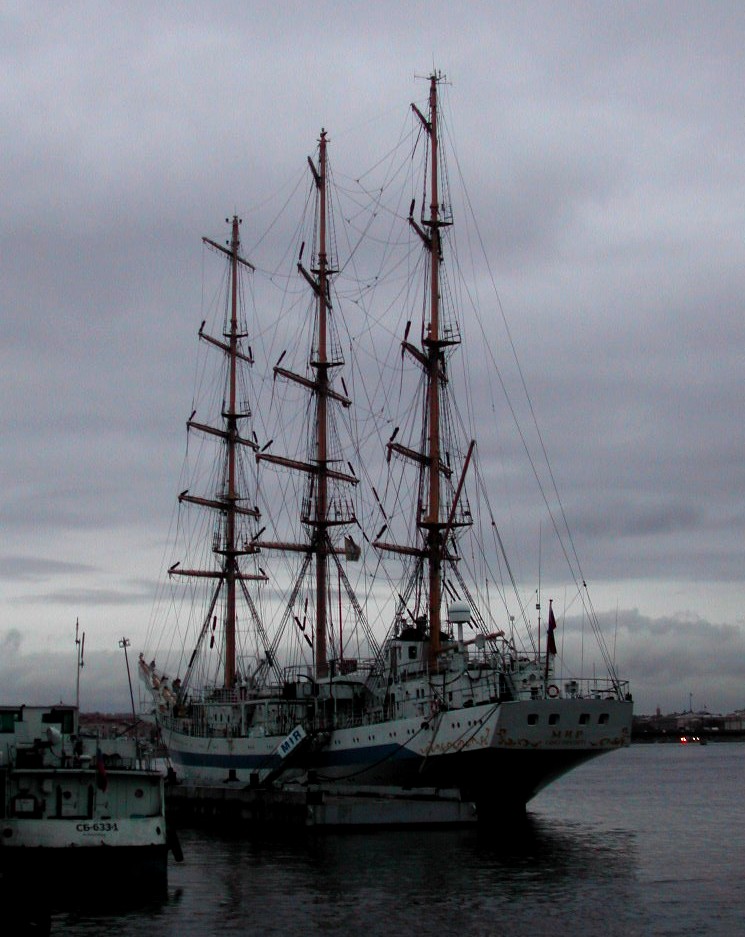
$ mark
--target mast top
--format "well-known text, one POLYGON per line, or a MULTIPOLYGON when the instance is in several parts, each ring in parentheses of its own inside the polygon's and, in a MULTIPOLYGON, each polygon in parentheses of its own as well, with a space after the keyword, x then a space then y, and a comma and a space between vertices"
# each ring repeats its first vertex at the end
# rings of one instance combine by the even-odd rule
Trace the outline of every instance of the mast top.
POLYGON ((428 81, 432 84, 448 83, 447 75, 439 69, 433 67, 429 73, 425 74, 415 74, 415 80, 424 80, 428 81))

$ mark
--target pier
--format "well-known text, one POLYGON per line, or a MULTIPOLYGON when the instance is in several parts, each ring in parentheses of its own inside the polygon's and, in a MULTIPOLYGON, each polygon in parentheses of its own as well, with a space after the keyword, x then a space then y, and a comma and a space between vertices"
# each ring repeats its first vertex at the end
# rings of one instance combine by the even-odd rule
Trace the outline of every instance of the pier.
POLYGON ((422 788, 415 792, 398 788, 308 784, 260 788, 227 781, 221 784, 178 783, 168 786, 166 794, 166 808, 169 821, 180 827, 240 828, 246 830, 267 828, 292 830, 303 829, 330 830, 372 828, 461 827, 473 825, 477 820, 474 803, 462 800, 458 791, 422 788))

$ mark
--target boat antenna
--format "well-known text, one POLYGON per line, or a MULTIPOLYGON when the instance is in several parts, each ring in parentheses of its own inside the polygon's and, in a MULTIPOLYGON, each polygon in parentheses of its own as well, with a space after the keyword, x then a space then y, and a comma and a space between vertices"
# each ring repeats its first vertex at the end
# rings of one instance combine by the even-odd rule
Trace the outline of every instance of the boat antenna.
POLYGON ((136 724, 137 720, 133 694, 133 690, 127 650, 131 643, 129 639, 123 636, 118 642, 118 646, 124 650, 125 660, 127 673, 131 704, 133 722, 133 726, 136 724))
POLYGON ((542 553, 542 525, 539 521, 538 561, 538 587, 536 593, 537 629, 537 656, 538 664, 540 667, 541 643, 541 575, 542 553))
POLYGON ((76 618, 76 633, 75 637, 77 666, 76 667, 76 709, 79 710, 80 700, 80 672, 84 665, 84 653, 85 631, 80 636, 79 623, 79 618, 76 618))

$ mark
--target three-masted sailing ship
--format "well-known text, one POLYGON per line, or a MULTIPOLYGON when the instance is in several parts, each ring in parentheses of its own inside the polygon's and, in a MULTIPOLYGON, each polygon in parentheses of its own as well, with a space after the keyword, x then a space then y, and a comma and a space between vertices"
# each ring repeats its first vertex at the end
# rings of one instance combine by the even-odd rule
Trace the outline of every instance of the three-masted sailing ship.
POLYGON ((206 516, 212 563, 196 566, 173 564, 170 577, 210 587, 193 649, 175 680, 141 654, 140 673, 153 694, 155 715, 174 767, 180 777, 207 783, 231 780, 258 785, 314 782, 455 790, 476 804, 480 819, 494 817, 510 806, 520 808, 548 783, 584 761, 630 743, 632 703, 627 684, 618 679, 610 660, 607 679, 555 679, 555 617, 550 607, 545 646, 522 652, 516 644, 513 617, 499 628, 494 610, 483 606, 466 580, 460 540, 474 526, 468 491, 475 460, 475 439, 457 445, 447 438, 455 424, 450 407, 449 361, 460 345, 460 329, 445 299, 450 294, 444 272, 452 220, 442 160, 439 105, 440 75, 431 75, 426 109, 411 106, 424 151, 426 188, 418 218, 413 200, 406 221, 422 248, 424 285, 419 342, 412 340, 409 320, 400 346, 402 358, 420 373, 417 415, 401 432, 397 426, 386 443, 386 461, 413 476, 413 510, 407 540, 394 538, 394 514, 373 489, 385 522, 375 536, 367 536, 355 510, 355 494, 365 473, 345 459, 335 435, 339 420, 348 417, 352 402, 342 373, 344 362, 334 330, 332 230, 326 133, 321 131, 317 161, 309 158, 315 205, 310 263, 304 267, 301 247, 297 269, 311 299, 312 335, 305 374, 283 366, 284 352, 273 369, 272 380, 308 395, 301 426, 307 440, 305 459, 260 444, 255 432, 244 429, 251 415, 243 373, 254 363, 241 306, 241 276, 254 268, 241 254, 239 218, 233 217, 228 246, 204 239, 226 259, 229 285, 223 335, 199 334, 226 366, 219 423, 188 420, 189 432, 220 444, 213 492, 181 492, 180 505, 206 516), (348 571, 362 550, 393 558, 406 577, 387 597, 394 622, 379 643, 365 615, 369 600, 358 602, 348 571), (298 479, 300 536, 284 540, 263 517, 245 478, 274 472, 298 479), (258 596, 269 584, 284 594, 279 613, 267 614, 258 596), (272 582, 273 556, 295 556, 292 574, 272 582), (251 630, 257 651, 252 658, 237 651, 239 629, 251 630), (368 654, 350 653, 351 641, 342 634, 343 619, 347 636, 353 627, 362 633, 368 654), (208 677, 198 661, 209 652, 221 662, 219 672, 208 677), (290 661, 288 647, 295 639, 306 652, 290 661))

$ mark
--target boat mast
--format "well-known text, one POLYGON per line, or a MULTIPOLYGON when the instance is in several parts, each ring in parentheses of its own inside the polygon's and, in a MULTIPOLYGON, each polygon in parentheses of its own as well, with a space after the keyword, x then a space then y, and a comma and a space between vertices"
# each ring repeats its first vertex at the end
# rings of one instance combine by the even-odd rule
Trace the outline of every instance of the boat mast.
POLYGON ((438 83, 443 80, 441 74, 433 73, 430 77, 429 112, 426 117, 415 104, 411 105, 428 137, 430 162, 429 185, 430 194, 429 217, 417 222, 413 216, 415 201, 412 201, 408 220, 429 253, 429 322, 423 329, 421 351, 408 342, 408 324, 402 346, 423 368, 426 380, 424 407, 426 422, 426 437, 423 441, 423 452, 394 441, 398 427, 387 443, 388 460, 393 452, 419 463, 422 484, 426 489, 427 504, 421 506, 417 526, 424 534, 424 548, 382 542, 378 537, 374 542, 376 548, 404 555, 415 556, 427 561, 428 577, 429 669, 436 670, 441 646, 442 567, 449 533, 455 527, 463 526, 463 521, 455 521, 455 509, 460 496, 461 482, 446 523, 440 517, 442 504, 441 475, 451 478, 452 470, 441 460, 440 416, 441 404, 440 393, 445 374, 444 347, 458 343, 458 338, 443 328, 441 321, 441 290, 440 285, 442 256, 441 229, 452 223, 441 210, 439 190, 438 83))
POLYGON ((238 333, 238 280, 239 222, 237 216, 233 216, 230 248, 231 286, 231 318, 229 336, 229 402, 226 414, 227 482, 225 521, 224 565, 226 581, 226 591, 224 685, 227 689, 234 685, 236 672, 236 541, 235 533, 236 523, 236 447, 237 425, 236 396, 238 333))
POLYGON ((302 552, 315 559, 315 619, 313 652, 316 677, 327 677, 329 667, 328 654, 329 556, 345 553, 345 548, 332 544, 329 534, 329 528, 354 522, 354 516, 342 516, 338 504, 331 519, 329 483, 333 481, 356 485, 359 480, 353 475, 329 467, 329 400, 349 408, 351 400, 331 387, 329 369, 343 365, 343 361, 329 350, 330 313, 332 309, 330 294, 331 277, 336 271, 331 268, 328 253, 328 207, 327 191, 328 171, 326 130, 321 129, 318 166, 308 158, 318 196, 317 227, 315 231, 317 247, 314 263, 309 272, 302 264, 303 243, 297 268, 315 293, 316 329, 310 363, 315 372, 315 378, 311 379, 279 366, 283 353, 274 368, 274 375, 300 384, 311 391, 317 401, 312 454, 308 463, 264 452, 257 453, 256 459, 307 473, 310 479, 310 493, 314 508, 301 520, 313 528, 309 541, 302 543, 260 541, 260 548, 302 552))
MULTIPOLYGON (((430 669, 435 669, 440 649, 441 617, 441 577, 443 550, 440 515, 441 492, 440 487, 440 380, 442 343, 440 333, 440 267, 441 261, 438 153, 437 75, 430 75, 429 114, 426 119, 416 106, 412 105, 430 139, 430 218, 421 220, 425 230, 424 242, 430 254, 430 269, 429 326, 423 339, 425 348, 427 383, 426 392, 427 436, 426 468, 428 484, 428 501, 426 513, 418 523, 426 532, 426 555, 428 567, 429 601, 428 615, 429 623, 429 655, 430 669)), ((421 235, 422 230, 410 219, 421 235)))
POLYGON ((430 78, 430 103, 429 127, 431 146, 431 195, 430 218, 427 223, 430 233, 430 325, 428 337, 425 341, 428 346, 429 444, 428 449, 429 497, 429 514, 425 521, 429 531, 428 542, 430 648, 430 662, 436 662, 440 647, 441 577, 442 550, 440 539, 440 426, 439 374, 440 362, 439 321, 440 255, 438 173, 437 96, 437 81, 434 75, 430 78))
POLYGON ((328 462, 327 443, 328 423, 327 400, 329 384, 328 374, 327 335, 328 271, 326 236, 326 132, 322 129, 320 137, 319 171, 314 174, 319 194, 319 246, 317 267, 310 271, 317 277, 318 333, 317 361, 310 361, 317 373, 316 389, 317 397, 317 422, 316 457, 317 461, 314 550, 316 558, 316 624, 314 650, 317 676, 325 676, 328 669, 327 649, 328 511, 328 462))

